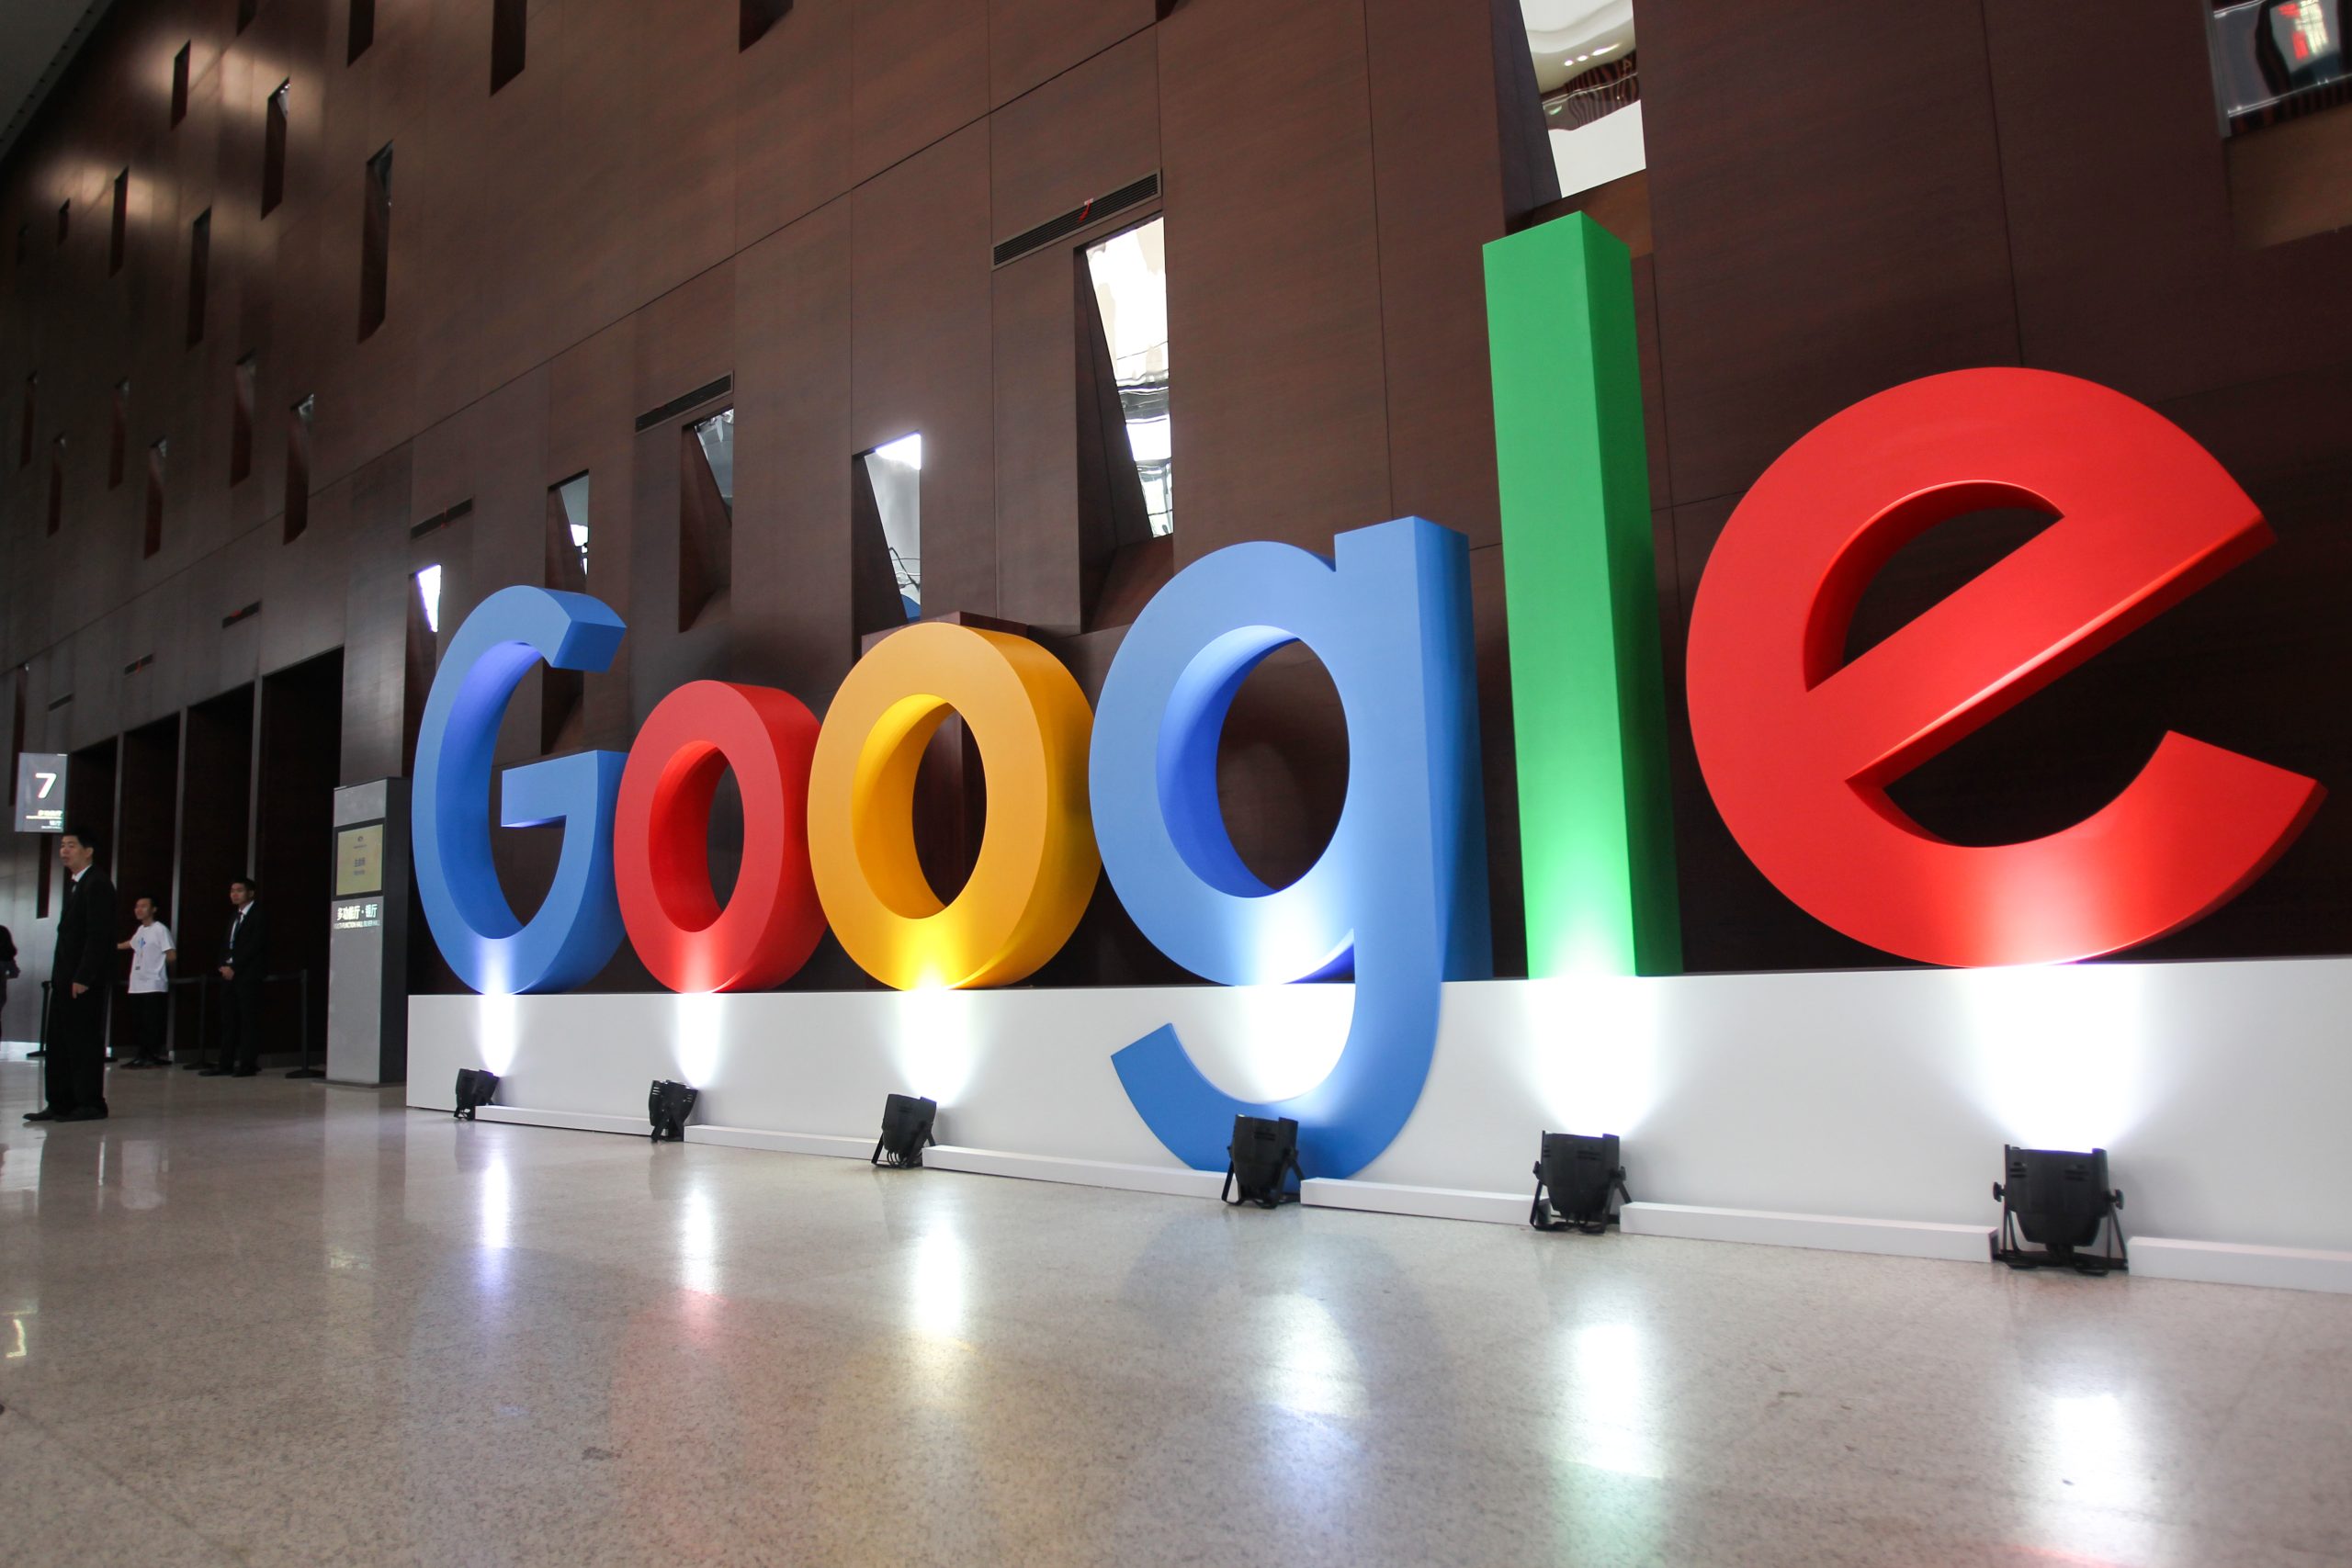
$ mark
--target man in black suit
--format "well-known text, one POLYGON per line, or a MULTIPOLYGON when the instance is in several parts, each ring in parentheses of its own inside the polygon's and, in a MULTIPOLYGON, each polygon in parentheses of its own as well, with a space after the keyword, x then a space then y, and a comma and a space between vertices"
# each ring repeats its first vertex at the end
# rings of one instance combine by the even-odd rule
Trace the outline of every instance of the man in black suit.
POLYGON ((219 1064, 202 1070, 198 1076, 254 1077, 257 1074, 263 982, 268 960, 267 919, 258 908, 258 886, 250 874, 232 882, 229 896, 235 911, 219 972, 225 984, 222 1009, 223 1046, 219 1064))
POLYGON ((115 891, 107 876, 94 864, 103 846, 94 832, 78 827, 62 835, 58 856, 70 878, 59 919, 52 970, 46 1109, 27 1115, 25 1121, 67 1122, 105 1119, 108 1114, 103 1090, 103 1045, 117 917, 115 891))

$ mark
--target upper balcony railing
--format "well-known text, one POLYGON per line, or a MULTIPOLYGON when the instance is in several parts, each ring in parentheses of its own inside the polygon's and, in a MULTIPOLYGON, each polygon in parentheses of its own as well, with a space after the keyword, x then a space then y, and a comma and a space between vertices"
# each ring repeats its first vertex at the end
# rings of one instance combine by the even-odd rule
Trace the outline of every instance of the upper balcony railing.
POLYGON ((1637 54, 1629 54, 1621 59, 1596 66, 1543 97, 1547 130, 1571 131, 1639 101, 1637 54))

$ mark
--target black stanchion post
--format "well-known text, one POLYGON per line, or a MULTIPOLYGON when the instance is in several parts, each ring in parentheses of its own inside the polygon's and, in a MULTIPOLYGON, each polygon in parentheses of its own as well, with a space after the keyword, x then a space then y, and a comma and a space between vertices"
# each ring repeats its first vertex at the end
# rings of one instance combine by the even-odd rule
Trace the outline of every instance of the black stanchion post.
POLYGON ((300 1066, 284 1075, 289 1079, 323 1079, 326 1076, 323 1069, 312 1066, 309 1007, 310 974, 307 967, 295 974, 300 985, 300 1066))
POLYGON ((213 976, 194 976, 187 982, 197 987, 197 1037, 193 1058, 178 1065, 185 1070, 197 1070, 205 1066, 208 1043, 208 1028, 205 999, 213 976))
POLYGON ((48 1102, 46 1078, 50 1004, 51 982, 45 980, 40 985, 41 1002, 36 1055, 41 1058, 41 1074, 40 1105, 46 1108, 48 1102))

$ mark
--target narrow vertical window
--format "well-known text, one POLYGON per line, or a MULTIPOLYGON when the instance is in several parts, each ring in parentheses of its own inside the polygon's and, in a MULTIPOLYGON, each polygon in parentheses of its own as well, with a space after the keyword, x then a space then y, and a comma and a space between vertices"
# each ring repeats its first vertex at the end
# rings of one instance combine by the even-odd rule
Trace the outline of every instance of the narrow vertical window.
POLYGON ((53 442, 47 498, 46 532, 52 536, 61 531, 62 513, 62 500, 67 438, 62 434, 53 442))
POLYGON ((393 149, 389 143, 368 161, 363 186, 364 203, 358 338, 366 342, 383 323, 387 314, 390 220, 393 149))
POLYGON ((188 105, 191 44, 185 43, 174 57, 170 105, 170 125, 175 127, 185 119, 188 105))
POLYGON ((523 72, 525 64, 527 17, 526 0, 493 0, 492 20, 491 91, 493 95, 523 72))
POLYGON ((37 417, 38 372, 28 375, 25 385, 21 429, 19 468, 28 467, 32 461, 37 417))
POLYGON ((208 208, 192 221, 191 230, 186 341, 190 346, 201 344, 204 337, 211 213, 208 208))
POLYGON ((57 216, 56 237, 57 243, 61 246, 66 243, 70 230, 71 202, 70 198, 59 207, 57 216))
POLYGON ((127 166, 115 178, 113 183, 108 270, 110 276, 119 274, 122 267, 126 253, 129 187, 130 177, 127 166))
POLYGON ((1156 219, 1088 247, 1084 257, 1095 296, 1100 328, 1117 394, 1127 449, 1141 484, 1152 536, 1170 534, 1173 525, 1167 288, 1163 219, 1156 219))
POLYGON ((291 79, 280 83, 266 99, 260 215, 266 218, 278 207, 283 199, 291 79))
MULTIPOLYGON (((586 592, 588 577, 590 475, 584 471, 547 490, 545 524, 545 587, 563 592, 586 592)), ((540 755, 578 750, 582 741, 584 682, 581 671, 548 667, 540 670, 540 755)))
POLYGON ((683 428, 679 530, 679 630, 687 630, 714 603, 724 606, 731 585, 731 508, 732 504, 734 413, 730 408, 683 428))
POLYGON ((591 475, 583 472, 549 489, 548 495, 546 570, 548 587, 576 592, 585 592, 589 568, 591 475))
MULTIPOLYGON (((853 542, 853 579, 879 578, 873 566, 877 549, 888 581, 888 615, 900 620, 917 619, 922 612, 921 477, 923 446, 920 432, 889 442, 858 457, 856 481, 853 488, 853 521, 861 536, 853 542)), ((884 615, 857 619, 881 618, 884 626, 858 627, 862 636, 891 624, 884 615)), ((877 597, 870 592, 855 595, 860 608, 877 597)))
POLYGON ((427 631, 438 637, 441 588, 443 572, 441 565, 434 564, 420 569, 414 575, 419 604, 427 631))
POLYGON ((315 394, 306 396, 290 408, 288 419, 283 538, 289 543, 300 536, 307 527, 312 432, 315 412, 315 394))
POLYGON ((232 487, 244 481, 250 476, 253 442, 253 427, 257 379, 257 357, 249 354, 238 361, 233 370, 232 436, 231 440, 229 482, 232 487))
POLYGON ((117 382, 111 396, 110 423, 107 461, 107 489, 118 489, 124 480, 126 465, 130 381, 126 379, 117 382))
POLYGON ((375 0, 349 0, 346 64, 356 62, 372 43, 375 20, 375 0))
POLYGON ((748 50, 789 12, 793 0, 740 0, 739 50, 748 50))
POLYGON ((151 446, 148 457, 143 533, 143 555, 151 558, 159 553, 162 545, 165 476, 165 468, 168 454, 168 440, 160 439, 151 446))

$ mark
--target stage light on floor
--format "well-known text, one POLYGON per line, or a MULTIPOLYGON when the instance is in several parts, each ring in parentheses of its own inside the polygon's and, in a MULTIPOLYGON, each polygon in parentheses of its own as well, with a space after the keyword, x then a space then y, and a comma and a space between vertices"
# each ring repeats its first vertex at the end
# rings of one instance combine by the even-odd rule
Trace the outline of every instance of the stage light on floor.
POLYGON ((649 1111, 652 1141, 683 1141, 684 1130, 698 1099, 698 1091, 692 1086, 672 1080, 653 1080, 649 1097, 649 1111))
POLYGON ((1597 1235, 1617 1221, 1611 1201, 1629 1201, 1618 1134, 1596 1136, 1545 1133, 1542 1134, 1538 1160, 1532 1168, 1538 1181, 1531 1212, 1531 1225, 1545 1232, 1570 1229, 1597 1235))
POLYGON ((2092 1276, 2128 1269, 2128 1256, 2119 1217, 2124 1195, 2109 1187, 2106 1150, 2082 1152, 2004 1146, 2005 1181, 1993 1184, 1993 1197, 2003 1203, 2002 1226, 1990 1236, 1992 1258, 2017 1269, 2063 1266, 2092 1276), (2105 1243, 2096 1254, 2077 1250, 2101 1242, 2105 1243), (2019 1235, 2032 1247, 2018 1246, 2019 1235))
POLYGON ((1286 1185, 1287 1177, 1303 1176, 1296 1154, 1297 1122, 1290 1118, 1272 1119, 1237 1115, 1228 1149, 1229 1164, 1221 1199, 1233 1204, 1252 1203, 1270 1210, 1297 1199, 1298 1192, 1286 1185))
POLYGON ((869 1164, 895 1168, 921 1168, 924 1147, 937 1143, 933 1132, 938 1107, 933 1100, 895 1093, 887 1096, 881 1131, 869 1164))
POLYGON ((456 1075, 453 1118, 475 1121, 477 1109, 492 1102, 500 1081, 498 1076, 485 1069, 460 1068, 456 1075))

